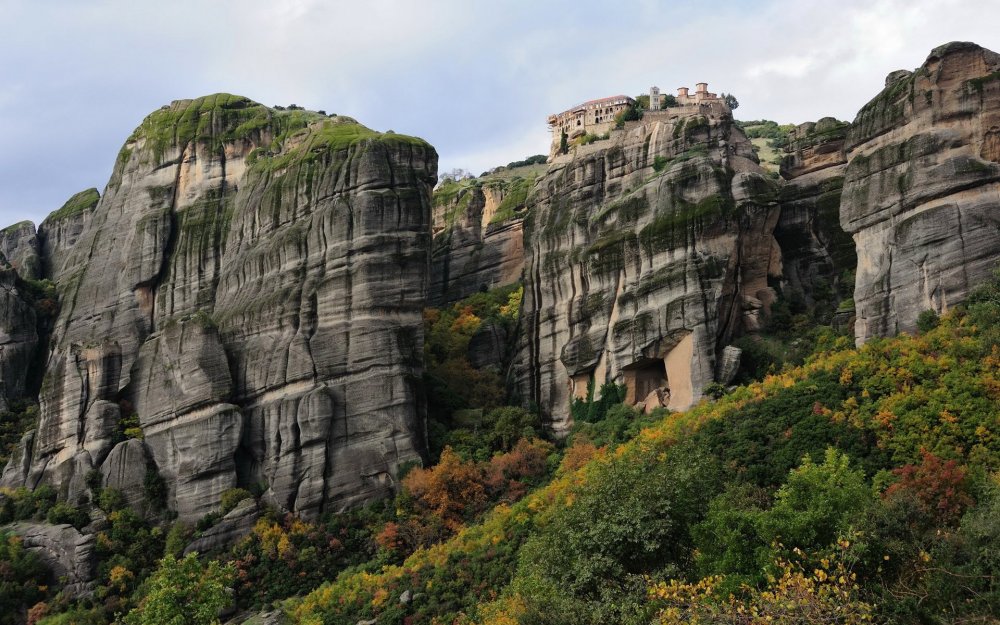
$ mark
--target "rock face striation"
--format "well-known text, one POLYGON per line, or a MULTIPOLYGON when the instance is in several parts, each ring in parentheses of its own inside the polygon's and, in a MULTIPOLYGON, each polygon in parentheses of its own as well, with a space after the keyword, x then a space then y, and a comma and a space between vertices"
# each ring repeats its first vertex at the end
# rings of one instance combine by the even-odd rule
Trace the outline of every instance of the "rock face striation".
POLYGON ((0 252, 22 279, 39 279, 42 275, 42 270, 39 241, 34 224, 29 221, 24 221, 0 230, 0 252))
POLYGON ((481 290, 514 283, 520 280, 524 265, 523 223, 528 193, 535 181, 536 172, 532 170, 518 176, 516 168, 503 177, 495 175, 479 179, 454 182, 446 181, 435 190, 433 222, 434 240, 432 258, 430 304, 438 306, 461 299, 481 290))
POLYGON ((526 262, 521 345, 515 373, 522 398, 545 409, 556 433, 568 429, 571 397, 585 397, 591 384, 598 388, 609 380, 627 385, 627 402, 636 403, 666 386, 670 394, 659 393, 672 409, 686 408, 699 398, 704 387, 715 380, 721 352, 737 334, 760 327, 775 296, 768 280, 781 277, 780 253, 772 234, 779 215, 776 184, 759 168, 750 143, 733 121, 730 111, 722 102, 650 112, 607 140, 577 147, 572 153, 556 158, 534 188, 525 225, 526 262))
POLYGON ((28 373, 32 365, 39 339, 37 331, 36 314, 34 307, 23 291, 23 284, 19 281, 18 273, 6 259, 4 254, 0 253, 0 411, 7 410, 11 402, 23 398, 28 390, 28 373))
POLYGON ((821 312, 821 317, 831 313, 843 302, 845 311, 850 309, 850 302, 843 298, 853 290, 853 274, 857 259, 853 239, 840 228, 839 214, 846 164, 844 145, 850 124, 830 117, 801 124, 790 133, 780 173, 785 181, 779 192, 781 212, 774 234, 782 253, 783 269, 782 294, 790 301, 800 301, 806 308, 821 312))
POLYGON ((96 584, 97 562, 95 551, 95 538, 93 534, 83 534, 70 525, 52 525, 36 523, 17 523, 8 528, 22 538, 24 547, 37 555, 51 572, 54 581, 60 581, 62 590, 69 598, 79 598, 91 595, 96 584))
POLYGON ((79 194, 42 224, 46 263, 58 284, 61 302, 40 397, 41 419, 3 474, 4 487, 53 483, 72 501, 85 492, 84 475, 98 467, 107 482, 134 489, 129 476, 156 469, 167 481, 169 503, 182 520, 192 521, 218 508, 221 492, 237 485, 264 485, 268 502, 307 515, 353 506, 392 490, 398 464, 418 459, 424 440, 419 383, 422 367, 422 308, 426 299, 430 248, 430 191, 436 176, 436 152, 421 139, 370 130, 349 118, 265 107, 241 97, 222 94, 172 103, 147 117, 123 146, 103 197, 92 190, 79 194), (123 419, 137 414, 143 445, 123 439, 123 419))
POLYGON ((91 188, 74 195, 60 208, 48 216, 39 227, 39 243, 44 276, 58 282, 66 271, 73 271, 73 267, 66 267, 65 262, 68 254, 82 234, 89 223, 100 200, 100 195, 97 189, 91 188))
POLYGON ((846 138, 847 165, 839 217, 844 230, 852 234, 857 247, 858 264, 854 298, 857 310, 856 341, 915 329, 918 315, 928 309, 942 312, 960 302, 995 269, 1000 248, 1000 55, 970 43, 951 43, 933 50, 923 65, 913 72, 897 70, 888 76, 885 89, 859 111, 846 138))

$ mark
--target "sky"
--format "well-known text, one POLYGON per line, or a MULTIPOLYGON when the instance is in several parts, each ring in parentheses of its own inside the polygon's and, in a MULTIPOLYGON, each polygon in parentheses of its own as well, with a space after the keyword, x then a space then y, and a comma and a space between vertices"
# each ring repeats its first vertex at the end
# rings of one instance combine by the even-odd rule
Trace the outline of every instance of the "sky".
POLYGON ((917 68, 935 46, 954 40, 972 41, 1000 52, 1000 0, 717 0, 713 2, 633 0, 354 0, 0 0, 0 227, 25 219, 38 222, 76 192, 93 186, 103 190, 121 144, 146 115, 171 101, 218 92, 240 94, 267 105, 296 105, 354 117, 371 128, 420 136, 437 147, 442 172, 461 167, 474 173, 547 151, 549 140, 545 117, 585 100, 619 94, 636 96, 657 84, 665 94, 705 80, 712 91, 732 93, 740 100, 736 118, 799 123, 829 115, 848 120, 881 89, 890 70, 917 68))

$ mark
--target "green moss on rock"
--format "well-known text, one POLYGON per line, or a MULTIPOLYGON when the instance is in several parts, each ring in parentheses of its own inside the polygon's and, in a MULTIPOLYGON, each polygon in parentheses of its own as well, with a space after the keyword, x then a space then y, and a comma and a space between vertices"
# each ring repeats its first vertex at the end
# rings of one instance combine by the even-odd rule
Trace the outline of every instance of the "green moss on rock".
POLYGON ((96 206, 100 199, 100 194, 96 188, 90 188, 74 195, 60 208, 50 214, 45 221, 49 222, 63 219, 83 213, 92 209, 96 206))

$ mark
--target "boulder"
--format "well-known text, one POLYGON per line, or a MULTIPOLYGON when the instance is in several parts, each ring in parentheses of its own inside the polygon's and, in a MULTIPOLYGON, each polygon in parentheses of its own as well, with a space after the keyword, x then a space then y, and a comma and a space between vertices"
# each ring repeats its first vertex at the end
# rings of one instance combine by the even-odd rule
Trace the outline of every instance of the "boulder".
POLYGON ((203 554, 213 553, 236 544, 240 539, 251 531, 260 517, 260 511, 256 501, 250 497, 243 500, 214 525, 203 532, 201 536, 185 547, 184 554, 195 552, 203 554))
POLYGON ((96 566, 95 543, 94 536, 82 533, 70 525, 52 525, 37 523, 17 523, 10 526, 10 530, 22 538, 24 547, 38 555, 41 561, 50 569, 55 580, 63 580, 62 590, 71 600, 91 596, 95 587, 96 566))

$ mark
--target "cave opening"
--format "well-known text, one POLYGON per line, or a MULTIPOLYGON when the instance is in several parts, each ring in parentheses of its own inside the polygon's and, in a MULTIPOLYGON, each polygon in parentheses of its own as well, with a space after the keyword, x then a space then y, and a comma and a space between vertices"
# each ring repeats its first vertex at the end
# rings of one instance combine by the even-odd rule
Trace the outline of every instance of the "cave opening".
POLYGON ((649 394, 658 389, 668 387, 668 380, 664 359, 644 358, 623 368, 624 380, 627 389, 626 398, 626 403, 635 404, 644 400, 649 394))

